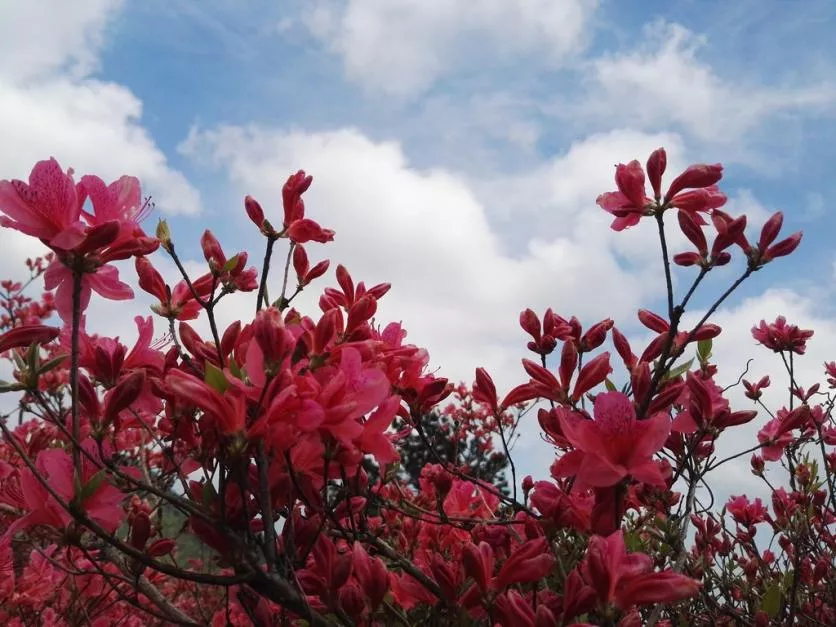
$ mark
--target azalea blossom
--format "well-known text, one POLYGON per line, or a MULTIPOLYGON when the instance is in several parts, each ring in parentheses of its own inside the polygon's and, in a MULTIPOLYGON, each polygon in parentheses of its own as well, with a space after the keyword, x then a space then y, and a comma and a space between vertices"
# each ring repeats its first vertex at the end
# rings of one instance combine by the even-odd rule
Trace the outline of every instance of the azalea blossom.
POLYGON ((131 288, 119 279, 118 270, 107 262, 153 252, 159 244, 156 239, 147 237, 138 224, 147 211, 140 198, 139 183, 134 177, 125 177, 107 187, 99 177, 87 176, 76 186, 71 169, 64 174, 55 158, 35 164, 27 183, 17 180, 0 182, 0 221, 0 225, 37 237, 56 252, 56 257, 47 269, 44 278, 47 289, 56 290, 55 302, 58 313, 66 323, 73 317, 73 297, 75 277, 80 278, 79 313, 86 309, 93 291, 108 299, 123 300, 134 297, 131 288), (89 196, 93 205, 93 212, 83 211, 83 204, 89 196))
POLYGON ((814 330, 803 330, 795 325, 787 324, 785 316, 778 316, 774 323, 768 323, 762 319, 758 326, 752 327, 751 332, 754 339, 761 344, 775 352, 789 351, 801 355, 805 353, 807 340, 814 335, 814 330))
POLYGON ((651 457, 663 447, 671 429, 671 422, 665 414, 658 414, 645 420, 638 420, 631 400, 620 392, 607 392, 597 395, 594 406, 594 420, 590 420, 575 412, 563 409, 558 409, 561 428, 564 436, 575 449, 561 456, 552 467, 552 474, 557 478, 575 476, 577 485, 593 487, 609 487, 628 477, 650 484, 664 486, 665 482, 658 465, 651 457))
POLYGON ((696 580, 669 570, 660 572, 653 572, 653 559, 644 553, 628 553, 625 545, 623 532, 619 530, 607 537, 593 536, 590 540, 585 559, 581 567, 583 578, 595 591, 600 602, 604 604, 610 603, 623 610, 629 609, 635 606, 657 603, 669 603, 692 597, 699 589, 701 584, 696 580))
MULTIPOLYGON (((661 198, 661 179, 666 167, 666 154, 662 147, 651 154, 647 164, 647 170, 650 178, 655 200, 647 197, 645 186, 645 173, 638 161, 634 160, 627 164, 617 164, 615 178, 617 191, 604 193, 598 196, 596 203, 615 217, 610 227, 617 232, 636 225, 642 217, 655 215, 656 211, 674 207, 695 214, 699 212, 709 212, 724 205, 728 199, 715 184, 722 178, 722 166, 718 164, 711 165, 701 164, 690 166, 672 182, 667 192, 661 198)), ((694 217, 700 223, 704 223, 700 217, 694 217)))

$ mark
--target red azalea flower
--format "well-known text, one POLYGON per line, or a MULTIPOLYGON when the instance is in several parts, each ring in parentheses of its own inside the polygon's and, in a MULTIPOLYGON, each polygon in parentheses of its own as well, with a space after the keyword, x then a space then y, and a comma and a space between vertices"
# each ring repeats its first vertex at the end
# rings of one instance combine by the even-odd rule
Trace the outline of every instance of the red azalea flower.
POLYGON ((594 408, 595 420, 588 420, 578 413, 559 409, 559 419, 564 436, 575 448, 557 461, 552 468, 552 473, 557 479, 574 475, 581 485, 594 487, 609 487, 629 476, 646 483, 663 486, 665 482, 658 466, 651 457, 661 449, 671 430, 671 423, 666 415, 660 414, 641 421, 637 420, 633 404, 627 396, 618 392, 607 392, 596 396, 594 408))
POLYGON ((585 559, 581 566, 583 577, 595 590, 601 604, 612 604, 622 610, 626 610, 638 605, 675 602, 693 596, 701 586, 700 582, 672 571, 653 572, 653 561, 651 557, 642 553, 627 554, 622 529, 607 537, 594 536, 590 539, 585 559))
POLYGON ((805 353, 807 340, 814 335, 814 330, 801 330, 798 326, 787 324, 785 316, 778 316, 774 323, 768 324, 763 320, 751 330, 753 338, 761 344, 775 352, 790 351, 800 355, 805 353))

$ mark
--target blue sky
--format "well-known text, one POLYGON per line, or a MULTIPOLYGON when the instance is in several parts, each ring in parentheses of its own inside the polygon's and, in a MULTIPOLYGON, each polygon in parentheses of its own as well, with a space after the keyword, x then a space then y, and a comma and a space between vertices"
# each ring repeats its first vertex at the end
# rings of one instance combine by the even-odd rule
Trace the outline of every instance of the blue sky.
MULTIPOLYGON (((405 94, 349 73, 343 58, 312 32, 307 24, 318 6, 346 11, 342 3, 241 2, 174 3, 154 0, 124 4, 110 20, 101 54, 99 78, 124 85, 143 101, 142 123, 173 166, 185 172, 199 189, 213 189, 214 177, 177 152, 190 127, 256 124, 314 132, 353 127, 375 141, 398 140, 409 163, 419 168, 443 167, 473 178, 523 172, 563 152, 573 143, 595 133, 622 128, 675 132, 684 137, 689 158, 727 162, 727 187, 750 189, 767 208, 782 208, 801 228, 812 222, 829 228, 807 228, 805 245, 796 258, 812 265, 828 265, 832 213, 826 210, 836 191, 828 159, 833 137, 832 56, 827 45, 836 9, 830 2, 624 2, 580 3, 590 8, 570 61, 554 64, 541 61, 548 44, 515 55, 498 52, 496 43, 469 36, 466 25, 445 37, 443 64, 451 70, 405 94), (677 100, 733 95, 737 106, 767 109, 752 121, 723 119, 723 103, 714 102, 717 129, 728 128, 727 138, 711 129, 712 104, 683 117, 653 116, 572 116, 596 90, 589 85, 590 64, 645 53, 649 72, 653 53, 675 38, 672 28, 688 29, 668 70, 685 68, 707 74, 715 91, 679 92, 666 103, 671 110, 677 100), (796 97, 812 101, 809 106, 780 106, 796 97), (509 138, 505 123, 519 126, 518 137, 509 138)), ((651 77, 661 90, 672 79, 672 92, 683 86, 676 77, 659 72, 651 77)), ((410 19, 409 11, 387 10, 391 22, 410 19)), ((395 74, 410 74, 411 67, 404 64, 395 74)))
MULTIPOLYGON (((180 248, 199 271, 197 240, 204 226, 215 230, 229 249, 261 246, 241 207, 244 194, 251 193, 277 213, 280 187, 289 173, 303 167, 315 177, 308 201, 309 215, 337 231, 337 242, 309 253, 345 263, 360 281, 391 281, 395 287, 381 305, 382 319, 403 319, 413 342, 427 346, 441 374, 470 381, 474 366, 487 365, 504 391, 523 379, 518 360, 526 354, 516 315, 527 306, 578 315, 586 326, 608 315, 639 341, 643 335, 634 318, 637 307, 659 308, 663 294, 653 229, 645 226, 614 235, 594 197, 612 188, 613 166, 664 145, 669 150, 670 176, 692 161, 724 162, 730 213, 748 213, 756 229, 776 208, 784 211, 786 233, 803 228, 806 237, 797 254, 756 275, 719 315, 728 336, 717 357, 730 365, 724 377, 734 381, 744 360, 754 356, 756 373, 776 372, 746 332, 755 322, 781 313, 818 331, 805 372, 816 381, 822 360, 836 358, 833 282, 836 179, 833 175, 836 98, 833 39, 836 5, 826 0, 624 2, 584 0, 448 0, 422 3, 405 0, 207 0, 203 2, 92 0, 28 2, 4 3, 0 39, 0 178, 23 178, 36 160, 54 155, 66 166, 112 179, 124 173, 137 175, 171 224, 180 248)), ((107 330, 131 336, 130 307, 93 303, 107 330)), ((32 244, 5 232, 0 269, 13 274, 20 256, 32 253, 32 244)), ((704 308, 735 274, 721 271, 695 304, 704 308)), ((252 308, 233 299, 224 313, 229 320, 252 308)), ((538 448, 530 467, 543 468, 549 454, 538 448)), ((519 446, 536 448, 536 431, 519 446)), ((316 292, 300 301, 312 308, 316 292)))

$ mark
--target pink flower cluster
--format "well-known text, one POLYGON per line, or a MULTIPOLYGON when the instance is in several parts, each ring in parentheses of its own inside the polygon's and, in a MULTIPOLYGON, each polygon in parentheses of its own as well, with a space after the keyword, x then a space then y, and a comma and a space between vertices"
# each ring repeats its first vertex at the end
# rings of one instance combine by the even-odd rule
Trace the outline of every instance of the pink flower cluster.
MULTIPOLYGON (((641 347, 608 317, 585 328, 576 317, 524 309, 519 318, 530 358, 522 359, 523 382, 502 394, 486 368, 476 368, 473 385, 455 386, 430 371, 428 351, 407 342, 403 325, 378 319, 390 284, 366 285, 339 264, 314 313, 296 310, 294 299, 331 270, 328 259, 310 264, 308 245, 331 242, 335 234, 307 216, 303 197, 313 181, 303 170, 289 176, 281 192, 282 216, 275 227, 258 201, 246 196, 243 208, 266 244, 263 268, 248 267, 246 250, 230 255, 209 230, 200 237, 206 272, 189 275, 165 221, 150 238, 138 224, 150 208, 130 176, 109 185, 84 175, 78 184, 52 160, 37 163, 28 182, 0 181, 0 224, 38 238, 52 250, 48 259, 27 261, 33 281, 43 278, 46 293, 39 299, 27 297, 22 283, 0 283, 0 352, 11 360, 15 380, 0 384, 0 393, 18 393, 20 423, 0 420, 0 615, 9 625, 456 625, 551 627, 575 626, 836 624, 834 589, 836 444, 832 397, 816 382, 799 381, 795 363, 813 334, 779 319, 753 327, 753 339, 780 356, 789 380, 787 406, 768 410, 764 393, 776 375, 741 381, 741 393, 758 408, 739 408, 711 355, 722 330, 708 319, 751 273, 796 249, 800 233, 777 241, 784 216, 773 214, 752 246, 746 236, 746 217, 725 214, 721 165, 692 165, 662 190, 667 154, 659 148, 642 168, 638 161, 616 167, 616 189, 597 198, 618 232, 651 217, 657 222, 668 310, 638 309, 638 323, 653 333, 641 347), (152 316, 137 315, 135 344, 93 333, 83 315, 93 291, 110 300, 133 296, 110 262, 133 257, 139 287, 156 298, 152 316), (771 499, 733 496, 722 508, 705 502, 701 486, 749 453, 752 472, 770 488, 771 499), (554 455, 549 479, 518 478, 512 452, 517 427, 532 424, 531 408, 554 455), (715 267, 731 265, 738 250, 743 260, 740 276, 694 325, 681 325, 692 295, 715 267), (439 445, 451 443, 508 461, 509 487, 479 477, 479 467, 439 456, 439 445), (233 291, 255 293, 254 315, 223 327, 216 316, 216 305, 233 291), (736 455, 720 458, 716 444, 728 431, 760 419, 757 441, 736 455), (402 475, 408 436, 423 443, 430 460, 410 482, 402 475), (664 226, 671 209, 692 249, 669 256, 664 226), (150 257, 159 247, 182 272, 176 284, 167 283, 150 257), (286 245, 285 267, 272 285, 269 273, 275 245, 286 245), (426 417, 448 397, 444 427, 431 434, 426 417), (672 273, 683 272, 684 295, 678 299, 672 273), (773 483, 780 466, 789 472, 783 484, 773 483), (169 335, 154 342, 156 321, 169 335), (63 325, 45 324, 56 309, 63 325)), ((823 370, 829 388, 836 388, 836 362, 823 370)))

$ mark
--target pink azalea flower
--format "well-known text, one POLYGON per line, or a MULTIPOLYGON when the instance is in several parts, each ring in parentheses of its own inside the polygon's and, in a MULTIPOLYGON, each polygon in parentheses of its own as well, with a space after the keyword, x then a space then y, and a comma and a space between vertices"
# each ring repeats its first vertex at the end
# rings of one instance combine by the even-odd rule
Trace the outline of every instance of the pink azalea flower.
POLYGON ((57 161, 53 158, 36 163, 31 172, 28 183, 19 180, 0 181, 0 211, 6 216, 0 216, 0 225, 17 230, 28 235, 40 238, 48 244, 53 239, 79 221, 81 206, 76 191, 71 169, 64 173, 57 161))
MULTIPOLYGON (((80 312, 85 311, 89 303, 93 291, 110 300, 128 300, 134 298, 133 290, 126 284, 119 280, 119 274, 116 267, 108 265, 103 265, 94 273, 86 273, 81 276, 80 312)), ((70 322, 72 318, 73 272, 57 259, 47 268, 44 277, 46 290, 56 290, 55 299, 56 310, 63 321, 70 322)))
POLYGON ((775 352, 790 351, 800 355, 805 353, 807 340, 814 335, 814 331, 799 329, 797 325, 787 324, 785 316, 778 316, 774 322, 768 324, 762 319, 758 326, 751 328, 752 336, 756 341, 775 352))
POLYGON ((622 530, 618 530, 608 537, 594 536, 590 539, 585 559, 580 568, 586 582, 594 588, 599 600, 603 604, 611 603, 620 609, 625 610, 635 606, 657 603, 669 603, 692 597, 702 585, 698 581, 671 571, 653 572, 653 561, 650 556, 642 553, 627 553, 622 530))
MULTIPOLYGON (((37 472, 46 479, 53 490, 66 504, 80 498, 80 505, 88 517, 111 533, 119 526, 125 514, 121 506, 123 495, 117 488, 97 477, 99 470, 86 456, 82 456, 82 494, 76 494, 72 459, 69 453, 60 449, 48 449, 41 452, 36 459, 37 472)), ((40 525, 46 525, 61 529, 72 521, 72 516, 51 496, 38 478, 27 468, 21 472, 20 479, 24 506, 28 513, 15 521, 6 531, 5 535, 11 536, 18 530, 40 525)), ((89 440, 84 446, 85 450, 95 458, 97 454, 97 446, 89 440)))
POLYGON ((594 420, 588 420, 578 413, 562 409, 558 410, 560 424, 565 438, 574 446, 574 450, 563 455, 552 467, 552 473, 555 478, 575 476, 578 484, 588 487, 609 487, 630 476, 642 482, 664 487, 665 482, 658 466, 651 457, 663 447, 671 429, 671 423, 666 415, 660 414, 638 421, 632 403, 626 395, 618 392, 607 392, 597 396, 594 406, 594 420))
POLYGON ((748 526, 763 522, 767 519, 767 510, 764 506, 760 498, 755 498, 752 503, 745 495, 731 497, 726 506, 727 511, 731 514, 733 518, 737 523, 748 526))
POLYGON ((645 194, 645 177, 644 172, 639 162, 635 160, 627 164, 619 164, 616 168, 615 178, 618 191, 602 193, 597 199, 596 204, 616 217, 611 226, 612 230, 620 231, 638 224, 640 218, 651 213, 648 207, 651 201, 645 194))
POLYGON ((81 178, 78 188, 81 205, 89 197, 93 207, 92 213, 81 210, 90 226, 97 225, 116 220, 121 226, 119 240, 132 236, 134 227, 149 213, 151 204, 142 203, 140 183, 137 178, 130 176, 123 176, 116 181, 108 185, 98 176, 86 175, 81 178))

